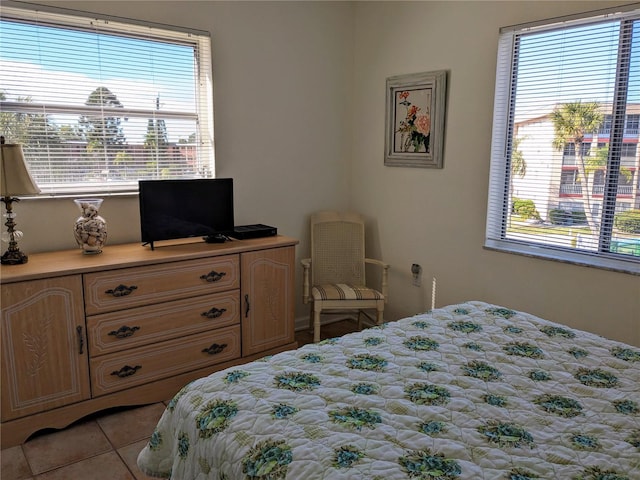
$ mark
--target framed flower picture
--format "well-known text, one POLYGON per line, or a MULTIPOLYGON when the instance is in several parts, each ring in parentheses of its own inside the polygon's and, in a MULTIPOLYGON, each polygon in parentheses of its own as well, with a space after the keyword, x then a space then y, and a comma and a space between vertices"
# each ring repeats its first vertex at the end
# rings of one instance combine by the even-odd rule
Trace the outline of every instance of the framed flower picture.
POLYGON ((388 77, 386 83, 385 166, 396 166, 443 168, 443 151, 446 99, 447 71, 436 71, 388 77))

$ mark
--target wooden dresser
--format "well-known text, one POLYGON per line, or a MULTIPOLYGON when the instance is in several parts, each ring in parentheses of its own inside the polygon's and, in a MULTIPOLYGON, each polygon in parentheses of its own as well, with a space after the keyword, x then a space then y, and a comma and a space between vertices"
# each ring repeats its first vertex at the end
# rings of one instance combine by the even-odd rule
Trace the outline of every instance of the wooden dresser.
POLYGON ((142 404, 168 400, 186 383, 211 372, 296 347, 294 336, 294 269, 296 240, 288 237, 272 237, 215 244, 193 241, 156 245, 155 251, 137 244, 108 246, 99 255, 83 255, 79 249, 30 255, 28 264, 1 267, 2 349, 1 442, 3 448, 24 442, 32 433, 47 427, 62 428, 86 415, 110 407, 142 404))

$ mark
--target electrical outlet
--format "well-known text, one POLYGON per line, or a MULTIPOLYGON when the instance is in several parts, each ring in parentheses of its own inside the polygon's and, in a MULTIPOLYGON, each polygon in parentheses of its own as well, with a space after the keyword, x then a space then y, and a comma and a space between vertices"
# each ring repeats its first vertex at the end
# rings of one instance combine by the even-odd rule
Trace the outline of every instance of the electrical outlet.
POLYGON ((422 268, 419 264, 415 263, 411 265, 411 271, 413 278, 413 285, 418 287, 421 286, 421 280, 422 268))

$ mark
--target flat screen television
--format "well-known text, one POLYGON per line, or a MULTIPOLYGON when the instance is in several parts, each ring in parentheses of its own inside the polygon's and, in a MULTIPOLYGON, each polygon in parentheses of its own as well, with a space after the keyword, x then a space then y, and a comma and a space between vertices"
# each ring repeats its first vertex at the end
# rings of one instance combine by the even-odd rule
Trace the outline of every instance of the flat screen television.
POLYGON ((213 238, 217 235, 226 235, 234 231, 233 182, 232 178, 217 178, 212 179, 150 180, 139 180, 139 195, 141 230, 141 239, 144 244, 149 244, 153 250, 155 241, 194 237, 213 238))

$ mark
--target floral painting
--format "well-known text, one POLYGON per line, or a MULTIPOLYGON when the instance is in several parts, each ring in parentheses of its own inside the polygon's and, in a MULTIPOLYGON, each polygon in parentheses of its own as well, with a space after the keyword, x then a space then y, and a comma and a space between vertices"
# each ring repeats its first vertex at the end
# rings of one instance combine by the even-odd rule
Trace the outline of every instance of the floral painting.
POLYGON ((430 134, 431 118, 429 113, 432 93, 431 89, 419 89, 415 90, 400 90, 395 92, 396 100, 396 113, 406 110, 405 116, 396 114, 396 118, 394 145, 394 152, 429 152, 430 148, 430 134))
POLYGON ((442 168, 442 154, 446 92, 446 71, 440 71, 391 77, 387 79, 387 118, 385 148, 385 166, 406 166, 442 168))

